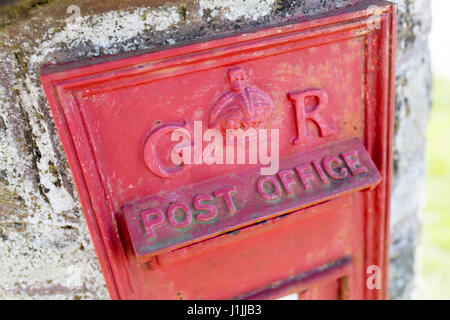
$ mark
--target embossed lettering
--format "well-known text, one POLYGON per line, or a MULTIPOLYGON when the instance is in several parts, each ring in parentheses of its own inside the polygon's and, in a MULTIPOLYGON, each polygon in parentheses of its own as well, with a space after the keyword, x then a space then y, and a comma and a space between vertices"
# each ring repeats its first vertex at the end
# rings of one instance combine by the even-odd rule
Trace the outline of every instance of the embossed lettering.
POLYGON ((235 194, 237 191, 237 187, 235 186, 231 186, 229 187, 225 187, 216 191, 214 191, 213 195, 217 197, 221 196, 225 199, 225 203, 230 213, 233 214, 237 212, 237 209, 235 205, 231 196, 231 194, 235 194))
POLYGON ((217 209, 214 205, 207 203, 202 202, 205 201, 212 201, 213 199, 211 195, 208 195, 205 194, 201 195, 197 195, 194 199, 193 203, 195 210, 205 210, 208 212, 206 213, 197 214, 196 219, 200 221, 208 221, 214 219, 217 215, 217 209))
POLYGON ((293 188, 292 187, 293 185, 297 185, 297 182, 295 178, 295 173, 292 169, 288 169, 286 170, 282 170, 278 172, 278 176, 280 180, 287 195, 290 196, 294 194, 293 188))
POLYGON ((312 163, 321 180, 323 184, 329 184, 330 182, 324 171, 321 166, 319 162, 320 161, 314 160, 312 163))
POLYGON ((257 191, 264 199, 269 200, 276 200, 280 198, 281 194, 281 190, 280 185, 277 179, 273 176, 263 176, 258 179, 256 185, 257 191), (265 184, 270 184, 272 188, 273 192, 267 192, 265 188, 265 184))
POLYGON ((354 150, 352 150, 347 152, 341 153, 341 155, 351 172, 354 176, 369 172, 368 171, 368 169, 360 163, 360 160, 358 156, 358 152, 354 150))
POLYGON ((192 214, 190 209, 187 205, 182 202, 177 202, 171 204, 168 209, 168 219, 169 221, 174 227, 179 228, 184 228, 191 224, 192 220, 192 214), (184 218, 180 222, 176 217, 177 210, 178 211, 182 211, 184 214, 184 218))
POLYGON ((210 122, 210 128, 217 128, 223 130, 224 132, 228 129, 251 128, 257 127, 265 123, 273 112, 274 103, 270 97, 263 91, 257 88, 247 86, 247 77, 242 67, 234 67, 228 70, 228 78, 231 90, 222 95, 211 107, 210 122))
POLYGON ((191 142, 190 135, 186 128, 187 124, 185 122, 181 125, 172 123, 162 125, 151 131, 144 143, 142 153, 143 158, 146 165, 149 170, 156 175, 163 178, 171 178, 179 175, 188 170, 191 166, 190 156, 191 142), (156 146, 159 140, 165 135, 170 133, 179 134, 178 138, 183 138, 182 142, 178 143, 171 149, 170 156, 173 163, 178 165, 178 167, 170 168, 164 168, 162 163, 156 155, 156 146), (189 159, 189 161, 183 161, 183 159, 189 159))
POLYGON ((297 166, 295 169, 305 189, 306 190, 310 190, 314 187, 312 187, 312 182, 315 177, 313 174, 313 170, 311 165, 309 164, 302 164, 304 165, 297 166))
POLYGON ((146 232, 147 238, 151 238, 155 236, 154 227, 155 227, 160 224, 164 221, 164 215, 162 210, 158 208, 154 208, 142 212, 142 217, 144 224, 146 232))
POLYGON ((305 141, 310 137, 306 127, 306 120, 312 120, 319 128, 320 136, 325 137, 331 135, 334 130, 327 124, 321 114, 322 110, 328 103, 328 96, 326 92, 320 89, 311 89, 309 90, 292 92, 288 93, 288 98, 293 102, 296 117, 295 117, 297 129, 297 134, 292 143, 295 144, 299 144, 305 141), (315 105, 312 109, 308 110, 308 101, 313 101, 315 105))
POLYGON ((323 159, 323 167, 326 173, 332 178, 337 180, 341 180, 347 177, 348 173, 348 169, 344 167, 342 167, 343 165, 343 161, 339 158, 334 156, 330 156, 323 159), (335 170, 338 168, 339 172, 335 170))
POLYGON ((282 169, 273 175, 265 176, 255 170, 232 172, 226 177, 219 176, 196 184, 185 186, 181 185, 176 189, 162 192, 123 206, 123 211, 132 227, 129 234, 135 233, 135 240, 144 243, 139 249, 139 254, 147 252, 149 248, 153 248, 153 253, 183 243, 191 243, 192 238, 201 241, 212 236, 233 230, 288 212, 292 212, 349 193, 376 186, 382 178, 359 139, 355 139, 336 144, 326 145, 317 149, 285 158, 282 162, 282 169), (367 175, 362 173, 367 169, 367 175), (175 245, 170 241, 176 240, 175 245))

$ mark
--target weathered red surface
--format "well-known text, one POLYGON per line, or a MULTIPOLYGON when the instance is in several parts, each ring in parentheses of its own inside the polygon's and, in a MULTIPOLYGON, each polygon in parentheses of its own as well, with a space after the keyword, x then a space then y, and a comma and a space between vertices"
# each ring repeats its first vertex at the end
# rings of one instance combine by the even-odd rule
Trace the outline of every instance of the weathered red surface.
POLYGON ((380 299, 387 297, 389 208, 391 179, 396 19, 394 5, 384 1, 362 1, 358 5, 325 16, 225 38, 128 57, 110 57, 81 65, 49 66, 43 69, 42 80, 74 178, 95 247, 112 299, 176 299, 275 298, 295 292, 302 298, 380 299), (205 127, 223 130, 236 127, 279 129, 281 166, 279 173, 271 178, 279 182, 280 198, 269 200, 274 195, 258 198, 265 191, 255 185, 259 165, 182 164, 174 167, 167 159, 175 147, 168 137, 178 127, 192 133, 195 121, 201 121, 205 127), (305 162, 317 160, 322 167, 326 156, 340 157, 348 175, 342 180, 332 178, 333 172, 313 171, 311 189, 295 168, 305 162), (368 289, 366 267, 377 264, 382 269, 383 285, 380 289, 368 289), (362 172, 345 162, 342 153, 356 150, 367 172, 362 172), (194 210, 203 206, 203 210, 181 220, 175 217, 177 211, 194 210), (147 225, 134 219, 142 218, 142 210, 160 208, 162 213, 146 212, 147 225), (379 180, 378 171, 383 179, 372 191, 360 192, 362 188, 375 186, 379 180), (279 179, 292 186, 290 197, 279 179), (367 8, 377 4, 379 16, 367 8), (283 174, 280 170, 294 170, 296 175, 283 174), (316 184, 327 177, 329 184, 316 184), (148 198, 156 195, 158 205, 148 198), (183 204, 171 200, 174 194, 183 204), (236 196, 228 204, 227 195, 236 196))
POLYGON ((150 256, 196 242, 264 220, 335 198, 349 193, 373 187, 381 181, 381 176, 358 138, 317 149, 282 160, 277 175, 261 175, 257 168, 212 179, 173 190, 163 191, 132 203, 123 206, 125 220, 137 258, 144 262, 150 256), (180 221, 175 219, 176 211, 181 211, 182 217, 180 221))

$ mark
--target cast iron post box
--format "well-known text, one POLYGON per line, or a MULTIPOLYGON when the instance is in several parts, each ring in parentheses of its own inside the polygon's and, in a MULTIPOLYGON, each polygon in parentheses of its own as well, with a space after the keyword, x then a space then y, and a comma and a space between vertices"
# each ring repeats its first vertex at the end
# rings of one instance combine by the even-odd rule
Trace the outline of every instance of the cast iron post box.
POLYGON ((297 292, 302 299, 382 299, 387 297, 388 259, 388 228, 392 153, 396 22, 395 6, 389 2, 371 0, 324 15, 218 39, 129 56, 104 57, 84 63, 45 66, 42 70, 42 80, 73 175, 94 244, 112 299, 272 299, 297 292), (382 284, 374 287, 367 284, 368 272, 374 266, 381 271, 382 284))

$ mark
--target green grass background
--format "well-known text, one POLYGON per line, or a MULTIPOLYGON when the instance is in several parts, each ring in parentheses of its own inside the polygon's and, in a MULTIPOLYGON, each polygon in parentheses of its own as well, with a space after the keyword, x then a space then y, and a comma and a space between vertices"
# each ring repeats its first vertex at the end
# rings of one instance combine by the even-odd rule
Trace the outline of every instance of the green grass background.
POLYGON ((434 100, 427 134, 428 142, 427 156, 428 164, 427 198, 421 242, 423 247, 421 265, 424 283, 423 298, 428 299, 450 299, 450 80, 435 79, 433 92, 434 100))

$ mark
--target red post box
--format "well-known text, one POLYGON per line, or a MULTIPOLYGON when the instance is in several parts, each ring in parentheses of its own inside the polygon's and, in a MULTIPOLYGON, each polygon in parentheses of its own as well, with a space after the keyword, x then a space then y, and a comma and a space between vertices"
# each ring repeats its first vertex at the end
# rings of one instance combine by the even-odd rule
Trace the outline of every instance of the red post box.
POLYGON ((362 1, 356 5, 325 15, 219 39, 130 56, 105 57, 83 63, 44 66, 42 80, 75 181, 86 218, 111 297, 117 299, 265 299, 297 293, 301 299, 382 299, 387 297, 388 261, 388 230, 392 153, 396 20, 395 5, 385 1, 362 1), (379 271, 379 283, 368 283, 372 272, 379 271))

